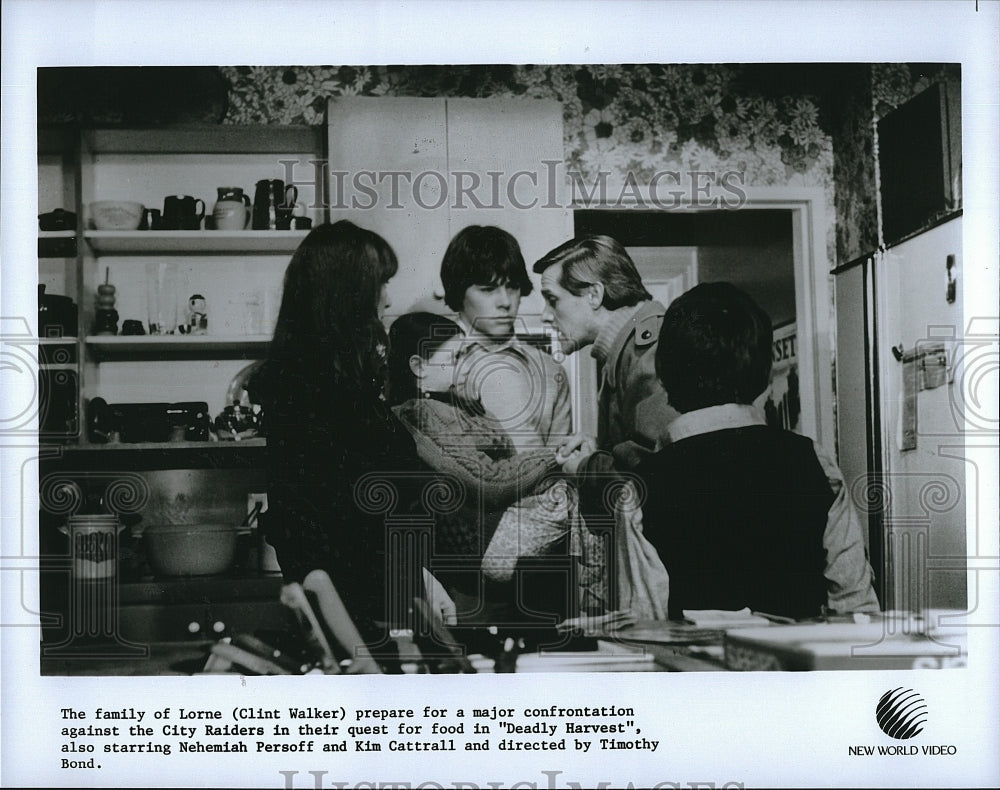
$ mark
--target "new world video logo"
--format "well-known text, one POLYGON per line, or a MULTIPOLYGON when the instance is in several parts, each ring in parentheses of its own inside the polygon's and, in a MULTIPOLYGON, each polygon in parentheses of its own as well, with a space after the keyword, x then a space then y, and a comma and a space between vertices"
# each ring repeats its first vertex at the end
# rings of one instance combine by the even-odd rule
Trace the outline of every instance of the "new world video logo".
MULTIPOLYGON (((924 699, 912 689, 899 687, 883 693, 876 706, 875 717, 879 727, 885 735, 897 740, 905 740, 913 738, 922 732, 928 720, 927 707, 924 699)), ((897 758, 938 757, 954 756, 958 754, 958 747, 953 744, 878 744, 848 745, 848 755, 854 757, 892 757, 897 758)))
POLYGON ((890 737, 901 740, 912 738, 921 732, 927 720, 927 707, 924 700, 911 689, 899 687, 883 694, 876 708, 876 720, 881 730, 890 737))

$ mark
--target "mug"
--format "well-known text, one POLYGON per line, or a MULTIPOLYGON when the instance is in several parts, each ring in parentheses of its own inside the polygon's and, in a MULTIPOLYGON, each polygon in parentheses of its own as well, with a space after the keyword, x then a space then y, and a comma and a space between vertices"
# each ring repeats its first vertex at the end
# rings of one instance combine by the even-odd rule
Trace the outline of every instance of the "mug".
POLYGON ((164 206, 162 216, 162 225, 164 230, 199 230, 205 213, 205 203, 201 199, 182 195, 175 195, 164 198, 164 206))
POLYGON ((301 203, 296 203, 293 205, 288 205, 277 208, 275 216, 275 229, 280 230, 289 230, 297 225, 296 220, 303 218, 305 209, 301 203))
POLYGON ((161 213, 159 209, 148 208, 144 210, 142 219, 139 226, 139 230, 160 230, 162 227, 161 213))
MULTIPOLYGON (((282 180, 275 179, 269 180, 265 179, 257 182, 253 201, 252 220, 252 228, 258 230, 279 229, 279 218, 283 223, 290 222, 293 207, 298 196, 298 189, 293 185, 286 186, 282 180)), ((289 224, 285 224, 286 230, 289 224)))
POLYGON ((241 188, 231 187, 218 187, 218 198, 213 211, 213 218, 216 230, 242 230, 246 228, 249 222, 251 201, 241 188))

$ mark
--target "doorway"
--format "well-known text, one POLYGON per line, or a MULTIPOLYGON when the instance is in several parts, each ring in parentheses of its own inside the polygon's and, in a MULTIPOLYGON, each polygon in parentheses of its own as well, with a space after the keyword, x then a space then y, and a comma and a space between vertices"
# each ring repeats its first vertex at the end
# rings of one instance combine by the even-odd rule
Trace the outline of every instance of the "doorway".
MULTIPOLYGON (((835 451, 834 412, 831 367, 831 307, 828 282, 830 267, 826 247, 825 202, 822 190, 765 188, 747 191, 747 201, 738 209, 643 210, 620 205, 578 207, 574 214, 574 235, 591 233, 611 235, 625 245, 655 297, 665 304, 697 283, 727 280, 748 292, 771 317, 775 337, 771 394, 765 406, 770 422, 804 433, 835 451)), ((596 404, 596 369, 581 358, 578 371, 582 430, 591 427, 596 418, 587 412, 596 404)))

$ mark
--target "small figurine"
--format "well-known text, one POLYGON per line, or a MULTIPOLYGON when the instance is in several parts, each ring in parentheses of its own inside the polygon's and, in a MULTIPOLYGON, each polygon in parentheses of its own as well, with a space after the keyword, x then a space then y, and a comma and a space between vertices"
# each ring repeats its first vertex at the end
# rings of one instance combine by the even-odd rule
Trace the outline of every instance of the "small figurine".
POLYGON ((207 303, 205 297, 199 294, 193 294, 188 301, 188 318, 187 322, 188 330, 188 334, 195 335, 202 335, 207 334, 207 303))

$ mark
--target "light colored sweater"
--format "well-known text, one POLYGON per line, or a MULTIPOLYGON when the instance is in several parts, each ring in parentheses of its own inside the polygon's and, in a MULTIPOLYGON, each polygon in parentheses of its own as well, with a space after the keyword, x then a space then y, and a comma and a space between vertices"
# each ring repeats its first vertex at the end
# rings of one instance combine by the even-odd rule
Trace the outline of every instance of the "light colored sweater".
POLYGON ((511 440, 490 414, 476 415, 451 403, 435 398, 422 398, 408 401, 394 408, 396 415, 412 435, 421 459, 435 470, 455 478, 490 510, 502 509, 534 491, 539 482, 556 467, 555 450, 551 448, 537 448, 517 453, 511 440))

